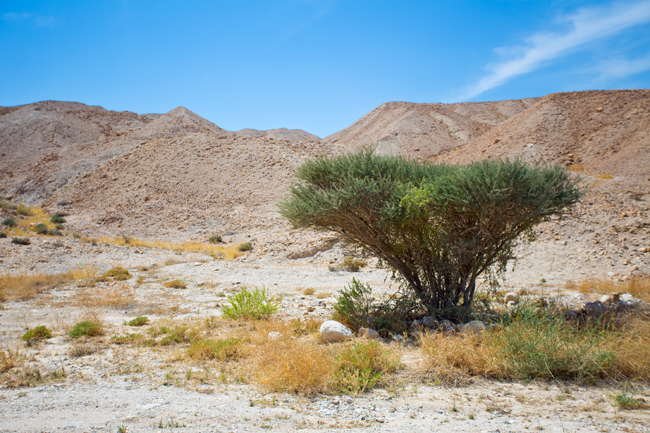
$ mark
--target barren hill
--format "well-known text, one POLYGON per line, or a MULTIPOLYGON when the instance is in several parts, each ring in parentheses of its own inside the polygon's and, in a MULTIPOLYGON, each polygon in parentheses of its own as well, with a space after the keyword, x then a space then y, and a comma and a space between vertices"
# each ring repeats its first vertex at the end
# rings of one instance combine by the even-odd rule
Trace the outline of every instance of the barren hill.
POLYGON ((324 142, 342 150, 356 150, 364 146, 373 147, 379 154, 400 155, 427 159, 459 148, 477 138, 495 126, 524 110, 536 102, 535 97, 516 101, 505 101, 477 103, 443 104, 420 104, 405 102, 391 102, 383 104, 348 127, 325 138, 324 142))
POLYGON ((247 128, 235 132, 240 135, 251 136, 257 136, 271 138, 275 140, 302 141, 321 141, 321 139, 317 136, 300 129, 292 129, 282 128, 266 130, 260 130, 247 128))

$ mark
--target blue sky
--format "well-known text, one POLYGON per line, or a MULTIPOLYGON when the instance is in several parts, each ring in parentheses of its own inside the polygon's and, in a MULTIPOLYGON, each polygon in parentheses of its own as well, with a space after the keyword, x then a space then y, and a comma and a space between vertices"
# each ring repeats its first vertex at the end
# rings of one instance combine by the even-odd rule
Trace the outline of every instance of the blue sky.
POLYGON ((14 1, 0 0, 0 105, 15 105, 44 100, 71 100, 115 110, 162 113, 182 105, 226 129, 298 127, 322 137, 343 129, 383 102, 398 100, 417 102, 450 102, 516 99, 566 91, 650 87, 650 0, 622 1, 439 1, 325 0, 133 1, 14 1))

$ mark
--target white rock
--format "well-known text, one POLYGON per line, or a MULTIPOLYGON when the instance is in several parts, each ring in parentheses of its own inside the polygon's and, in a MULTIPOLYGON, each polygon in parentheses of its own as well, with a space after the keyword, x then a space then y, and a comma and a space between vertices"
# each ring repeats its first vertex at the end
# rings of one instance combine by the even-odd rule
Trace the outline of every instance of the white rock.
POLYGON ((279 340, 282 336, 283 335, 279 332, 275 331, 268 333, 268 339, 272 341, 274 341, 279 340))
POLYGON ((380 336, 378 332, 373 329, 369 328, 360 328, 359 331, 359 336, 364 337, 368 339, 376 339, 380 338, 380 336))
POLYGON ((600 302, 604 304, 608 304, 612 302, 612 299, 610 295, 604 295, 600 298, 600 302))
POLYGON ((627 293, 620 295, 620 300, 622 301, 626 301, 637 302, 637 299, 632 295, 628 293, 627 293))
POLYGON ((486 330, 485 329, 485 324, 481 321, 476 320, 468 323, 462 326, 461 330, 464 332, 470 332, 475 334, 479 334, 486 330))
POLYGON ((343 341, 352 338, 353 335, 351 330, 344 325, 336 321, 328 320, 321 325, 320 330, 320 334, 322 339, 327 342, 334 342, 343 341))
POLYGON ((508 292, 504 297, 504 303, 508 304, 511 302, 515 302, 515 304, 519 303, 519 296, 517 293, 513 292, 508 292))
POLYGON ((509 301, 507 304, 507 305, 509 308, 513 308, 516 307, 517 303, 513 301, 509 301))

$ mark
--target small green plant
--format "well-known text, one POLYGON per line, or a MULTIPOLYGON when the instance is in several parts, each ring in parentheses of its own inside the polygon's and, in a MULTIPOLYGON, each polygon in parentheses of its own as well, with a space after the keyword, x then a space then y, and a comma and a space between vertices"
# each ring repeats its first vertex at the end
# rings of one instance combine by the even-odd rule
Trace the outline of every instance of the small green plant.
POLYGON ((123 281, 132 278, 132 274, 130 274, 128 270, 121 267, 114 267, 104 274, 105 277, 113 278, 114 280, 119 281, 123 281))
POLYGON ((170 288, 179 289, 187 289, 187 284, 181 280, 176 279, 178 280, 172 280, 164 283, 163 286, 170 288))
POLYGON ((38 326, 34 328, 27 331, 21 338, 24 341, 35 341, 52 338, 52 334, 50 329, 45 326, 38 326))
POLYGON ((252 250, 253 248, 253 246, 251 242, 247 242, 239 245, 238 250, 241 252, 247 252, 252 250))
POLYGON ((59 230, 64 230, 65 228, 66 227, 62 224, 57 224, 56 223, 55 228, 59 230))
POLYGON ((73 233, 72 235, 74 239, 80 239, 81 237, 82 236, 77 233, 73 233))
POLYGON ((353 256, 346 256, 341 264, 337 265, 330 265, 329 270, 333 272, 337 272, 343 270, 350 272, 358 272, 362 268, 368 266, 365 260, 352 257, 353 256))
POLYGON ((47 234, 51 236, 63 236, 62 232, 57 228, 49 230, 47 234))
POLYGON ((136 327, 140 327, 148 324, 149 322, 149 318, 144 316, 140 316, 128 322, 128 325, 131 326, 136 327))
POLYGON ((385 374, 392 372, 398 367, 399 363, 398 358, 374 339, 363 343, 358 343, 343 350, 335 359, 335 364, 333 370, 333 377, 336 387, 339 391, 353 394, 366 391, 383 382, 385 374))
POLYGON ((231 359, 236 358, 239 354, 239 347, 242 341, 240 338, 231 338, 230 339, 220 340, 198 339, 192 341, 186 353, 190 357, 197 360, 215 359, 223 361, 227 359, 231 359))
POLYGON ((117 433, 127 433, 127 427, 123 425, 120 425, 117 429, 117 433))
POLYGON ((276 312, 278 308, 278 303, 275 299, 270 298, 266 290, 257 288, 250 290, 243 286, 240 292, 227 298, 231 305, 222 307, 224 317, 232 319, 244 318, 247 319, 263 319, 267 318, 276 312))
POLYGON ((83 336, 98 336, 103 334, 103 328, 101 324, 91 321, 83 321, 76 324, 73 328, 67 335, 71 338, 79 338, 83 336))
POLYGON ((213 243, 221 243, 223 242, 222 237, 221 235, 213 235, 208 238, 208 242, 213 243))
POLYGON ((19 214, 25 216, 29 216, 33 215, 33 211, 28 207, 22 204, 22 203, 17 206, 16 211, 19 214))
POLYGON ((49 229, 48 229, 47 225, 43 224, 44 223, 39 223, 33 228, 36 233, 39 234, 43 235, 47 234, 49 229))
POLYGON ((131 334, 123 335, 110 337, 110 341, 111 343, 120 345, 125 344, 129 344, 138 342, 144 339, 144 335, 136 333, 131 334))
POLYGON ((645 400, 641 398, 635 398, 631 395, 627 393, 627 388, 618 395, 614 396, 614 400, 617 406, 618 407, 623 410, 632 410, 639 409, 645 407, 645 400))
POLYGON ((10 228, 15 227, 17 224, 14 218, 8 217, 9 218, 5 218, 2 222, 2 224, 10 228))
POLYGON ((67 222, 65 218, 60 216, 52 216, 49 221, 55 224, 63 224, 67 222))
POLYGON ((541 283, 545 283, 548 281, 544 278, 541 278, 540 281, 541 283))
POLYGON ((26 237, 16 237, 11 239, 13 244, 22 245, 30 245, 31 243, 30 239, 26 237))

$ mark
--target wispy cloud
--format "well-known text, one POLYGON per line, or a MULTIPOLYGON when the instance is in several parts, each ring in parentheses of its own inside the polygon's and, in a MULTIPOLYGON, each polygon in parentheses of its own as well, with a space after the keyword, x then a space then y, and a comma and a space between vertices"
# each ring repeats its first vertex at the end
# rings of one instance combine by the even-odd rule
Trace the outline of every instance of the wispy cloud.
POLYGON ((600 63, 593 71, 600 75, 599 79, 623 78, 641 73, 650 70, 650 52, 643 57, 630 60, 623 58, 613 59, 609 61, 600 63))
POLYGON ((56 26, 57 22, 57 18, 50 16, 35 16, 31 14, 26 12, 16 13, 11 12, 7 12, 2 14, 2 19, 7 23, 16 25, 27 24, 34 27, 52 27, 56 26))
MULTIPOLYGON (((616 3, 607 7, 579 9, 573 14, 558 17, 558 22, 568 24, 568 31, 562 32, 537 33, 527 38, 522 46, 498 48, 495 52, 505 58, 501 61, 487 66, 489 73, 467 89, 459 99, 464 100, 473 98, 514 78, 538 69, 553 60, 579 49, 583 48, 589 43, 596 40, 610 37, 626 29, 642 24, 650 22, 650 0, 644 0, 631 3, 616 3)), ((638 63, 630 62, 620 65, 620 73, 644 67, 644 59, 638 63)), ((615 73, 615 67, 611 73, 615 73)))

